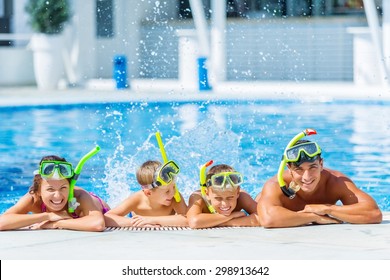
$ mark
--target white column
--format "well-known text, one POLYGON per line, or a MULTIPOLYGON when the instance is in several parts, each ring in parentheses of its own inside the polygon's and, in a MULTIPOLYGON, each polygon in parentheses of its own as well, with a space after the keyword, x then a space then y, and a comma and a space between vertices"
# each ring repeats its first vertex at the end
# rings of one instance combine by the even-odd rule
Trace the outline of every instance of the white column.
POLYGON ((198 76, 197 59, 199 55, 199 46, 196 31, 192 29, 185 29, 181 30, 176 30, 176 34, 179 38, 179 45, 178 49, 179 53, 179 79, 181 87, 191 90, 195 90, 198 85, 198 76))
POLYGON ((77 83, 82 83, 87 80, 95 77, 96 59, 95 55, 96 41, 95 7, 95 0, 89 0, 79 1, 71 0, 73 17, 71 34, 69 35, 72 39, 72 43, 69 47, 69 53, 71 66, 74 71, 75 78, 77 83))
POLYGON ((372 39, 375 52, 376 59, 379 66, 380 71, 381 81, 384 85, 388 83, 388 79, 386 71, 385 63, 383 59, 382 42, 381 32, 377 12, 375 5, 374 0, 363 0, 364 4, 364 7, 372 39))
POLYGON ((204 11, 203 8, 202 0, 190 0, 190 5, 195 25, 198 38, 199 46, 199 56, 202 56, 207 58, 209 55, 209 45, 210 47, 209 40, 207 24, 204 11))
POLYGON ((389 73, 390 65, 390 1, 388 0, 383 0, 382 3, 383 16, 382 19, 382 29, 383 49, 383 55, 386 67, 387 73, 389 73))
POLYGON ((354 27, 352 28, 347 28, 347 32, 351 33, 353 36, 353 61, 354 83, 357 85, 377 85, 382 83, 382 77, 380 73, 380 66, 377 62, 376 52, 374 46, 371 34, 369 28, 365 27, 354 27))
POLYGON ((226 80, 226 22, 226 1, 212 0, 211 6, 212 12, 212 17, 211 40, 211 79, 212 83, 226 80))

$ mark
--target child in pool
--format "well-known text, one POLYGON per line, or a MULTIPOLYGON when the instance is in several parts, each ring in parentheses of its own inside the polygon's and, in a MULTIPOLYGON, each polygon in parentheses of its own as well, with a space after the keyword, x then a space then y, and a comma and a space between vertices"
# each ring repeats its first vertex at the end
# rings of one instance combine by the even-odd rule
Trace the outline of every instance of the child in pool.
MULTIPOLYGON (((204 191, 200 190, 194 192, 189 199, 189 209, 187 215, 189 226, 192 228, 205 228, 219 226, 259 226, 256 211, 257 204, 248 193, 242 190, 240 186, 243 182, 243 178, 241 174, 235 171, 231 166, 224 164, 220 164, 212 167, 205 176, 205 182, 201 182, 201 186, 204 191)), ((208 163, 203 166, 204 173, 208 163)))
POLYGON ((78 201, 76 208, 73 213, 68 213, 68 199, 70 192, 70 182, 74 174, 73 166, 63 158, 53 155, 41 158, 39 171, 34 172, 35 176, 32 185, 27 193, 13 206, 0 216, 0 230, 8 230, 25 228, 36 229, 66 229, 84 231, 103 231, 105 228, 104 218, 103 214, 110 209, 107 204, 94 194, 90 193, 79 187, 74 187, 74 197, 78 201))
POLYGON ((137 180, 142 189, 128 197, 119 205, 105 214, 106 226, 117 226, 124 227, 128 226, 137 227, 181 226, 187 226, 186 214, 187 206, 183 198, 180 193, 181 200, 178 203, 174 198, 176 190, 175 183, 176 177, 179 172, 179 168, 175 162, 169 161, 163 165, 158 161, 153 161, 149 160, 142 164, 138 169, 136 173, 137 180), (130 213, 133 217, 124 217, 130 213))

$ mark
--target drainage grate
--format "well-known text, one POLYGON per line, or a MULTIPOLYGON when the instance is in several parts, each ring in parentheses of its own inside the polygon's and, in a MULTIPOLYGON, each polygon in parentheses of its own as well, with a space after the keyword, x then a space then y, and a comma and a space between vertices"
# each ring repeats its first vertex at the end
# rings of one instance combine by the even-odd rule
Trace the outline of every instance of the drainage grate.
POLYGON ((183 230, 191 230, 191 228, 187 227, 162 227, 150 228, 132 227, 107 227, 105 231, 164 231, 183 230))
MULTIPOLYGON (((195 230, 188 227, 162 227, 150 228, 130 227, 108 227, 104 230, 107 231, 169 231, 188 230, 195 230)), ((239 227, 215 227, 211 228, 197 229, 198 230, 211 230, 209 229, 215 230, 222 229, 226 229, 241 228, 239 227)))

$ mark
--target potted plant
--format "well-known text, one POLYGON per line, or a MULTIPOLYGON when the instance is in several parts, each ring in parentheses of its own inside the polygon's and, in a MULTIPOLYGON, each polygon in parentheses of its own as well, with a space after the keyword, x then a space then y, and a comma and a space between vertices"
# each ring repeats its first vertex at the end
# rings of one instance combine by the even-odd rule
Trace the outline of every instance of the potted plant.
POLYGON ((70 8, 68 0, 29 0, 25 6, 25 10, 29 16, 29 23, 34 33, 31 39, 30 45, 33 52, 34 64, 34 70, 38 88, 43 89, 56 89, 59 81, 63 75, 64 71, 63 57, 62 55, 64 46, 63 31, 65 25, 70 19, 70 8))

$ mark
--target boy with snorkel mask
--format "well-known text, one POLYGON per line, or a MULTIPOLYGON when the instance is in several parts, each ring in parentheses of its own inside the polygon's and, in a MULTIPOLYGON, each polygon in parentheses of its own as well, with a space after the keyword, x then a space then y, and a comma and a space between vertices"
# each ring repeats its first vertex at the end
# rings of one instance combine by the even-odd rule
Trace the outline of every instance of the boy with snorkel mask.
POLYGON ((243 191, 240 186, 243 182, 243 177, 241 173, 235 171, 231 166, 224 164, 215 165, 206 173, 206 168, 213 163, 210 161, 201 167, 200 174, 200 178, 201 190, 196 191, 189 197, 189 209, 187 215, 188 223, 191 228, 206 228, 220 226, 259 226, 256 211, 256 203, 247 192, 243 191))
POLYGON ((258 197, 258 213, 260 223, 266 228, 281 227, 291 227, 312 224, 335 224, 344 222, 360 224, 377 223, 382 222, 382 214, 373 198, 358 188, 350 178, 338 171, 324 168, 321 148, 317 143, 301 139, 306 136, 317 134, 314 129, 308 129, 298 134, 290 141, 285 150, 279 168, 278 175, 267 181, 258 197), (344 205, 335 205, 339 201, 344 205))
POLYGON ((175 197, 176 189, 175 185, 177 176, 180 170, 178 165, 173 161, 169 161, 163 164, 158 161, 153 161, 149 160, 142 164, 139 168, 136 173, 137 180, 142 189, 128 197, 116 207, 105 214, 106 226, 127 227, 149 227, 172 226, 187 226, 187 220, 185 216, 187 211, 187 206, 179 192, 180 202, 176 201, 175 197), (130 213, 133 217, 124 217, 130 213))

